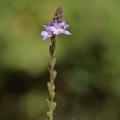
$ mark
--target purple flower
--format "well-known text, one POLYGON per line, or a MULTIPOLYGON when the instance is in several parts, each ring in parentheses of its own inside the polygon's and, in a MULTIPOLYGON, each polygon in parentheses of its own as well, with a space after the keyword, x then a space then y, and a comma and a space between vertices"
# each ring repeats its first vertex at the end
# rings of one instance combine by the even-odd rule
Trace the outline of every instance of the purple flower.
POLYGON ((44 41, 45 40, 48 38, 51 38, 52 36, 56 36, 64 34, 62 35, 71 35, 71 33, 67 30, 69 26, 65 21, 62 21, 58 23, 57 21, 54 21, 50 23, 46 26, 44 24, 44 31, 41 32, 41 36, 42 36, 44 41))

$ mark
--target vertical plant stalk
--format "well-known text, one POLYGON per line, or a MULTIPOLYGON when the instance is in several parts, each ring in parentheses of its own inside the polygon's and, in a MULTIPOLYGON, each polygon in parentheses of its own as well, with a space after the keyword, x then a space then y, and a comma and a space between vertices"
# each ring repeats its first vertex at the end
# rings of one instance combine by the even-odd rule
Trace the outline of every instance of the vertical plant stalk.
POLYGON ((54 83, 57 75, 57 71, 55 69, 56 59, 55 55, 56 41, 56 37, 62 35, 63 35, 67 36, 72 34, 68 31, 69 26, 65 20, 63 18, 63 11, 62 7, 58 7, 56 10, 55 14, 52 20, 53 21, 47 24, 49 25, 44 25, 44 29, 41 33, 42 38, 43 36, 43 40, 45 40, 49 38, 51 38, 51 45, 49 46, 50 60, 49 70, 50 76, 50 80, 47 84, 48 89, 49 93, 49 99, 47 99, 48 107, 49 107, 49 111, 47 112, 48 120, 53 120, 53 117, 56 106, 56 102, 54 101, 55 93, 55 85, 54 83))
POLYGON ((55 86, 54 82, 57 74, 57 71, 55 69, 56 60, 55 53, 56 43, 55 36, 51 37, 51 45, 49 47, 50 59, 49 72, 50 76, 50 80, 47 84, 48 89, 49 93, 49 99, 47 99, 49 110, 47 113, 48 119, 49 120, 53 120, 53 117, 56 106, 56 102, 54 101, 55 93, 55 86))

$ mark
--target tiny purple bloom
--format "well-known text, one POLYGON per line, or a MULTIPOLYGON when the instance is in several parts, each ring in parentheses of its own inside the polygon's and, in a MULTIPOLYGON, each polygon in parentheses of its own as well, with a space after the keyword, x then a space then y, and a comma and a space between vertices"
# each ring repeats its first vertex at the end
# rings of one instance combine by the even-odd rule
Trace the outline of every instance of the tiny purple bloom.
POLYGON ((69 25, 63 20, 62 15, 60 15, 60 13, 58 15, 57 11, 54 17, 53 21, 46 26, 47 25, 44 25, 44 29, 41 33, 42 38, 43 36, 43 40, 45 40, 54 36, 65 35, 70 35, 72 34, 68 31, 69 25), (58 16, 62 16, 60 17, 58 16))

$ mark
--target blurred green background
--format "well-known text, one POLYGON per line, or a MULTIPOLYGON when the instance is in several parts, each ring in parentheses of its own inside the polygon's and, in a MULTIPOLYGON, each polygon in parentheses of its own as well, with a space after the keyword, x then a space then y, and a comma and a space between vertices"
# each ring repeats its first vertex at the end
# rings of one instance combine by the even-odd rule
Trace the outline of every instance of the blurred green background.
POLYGON ((46 99, 48 95, 46 84, 49 79, 48 67, 50 56, 49 58, 48 47, 51 41, 42 41, 40 34, 43 28, 43 25, 48 23, 52 18, 56 9, 59 5, 64 7, 64 17, 70 25, 70 30, 73 36, 65 37, 59 37, 57 40, 57 48, 56 53, 57 59, 57 63, 56 67, 58 74, 56 81, 56 100, 58 104, 55 114, 55 120, 120 120, 120 13, 120 0, 0 0, 0 120, 45 120, 46 116, 47 106, 46 99))

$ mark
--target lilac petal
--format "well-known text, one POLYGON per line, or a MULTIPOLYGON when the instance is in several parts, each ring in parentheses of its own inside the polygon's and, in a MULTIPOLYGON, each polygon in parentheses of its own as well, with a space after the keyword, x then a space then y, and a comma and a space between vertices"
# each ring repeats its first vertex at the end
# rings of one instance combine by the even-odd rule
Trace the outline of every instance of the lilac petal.
POLYGON ((70 26, 67 24, 66 24, 62 27, 65 29, 66 29, 70 26))
POLYGON ((41 34, 41 36, 46 37, 44 36, 48 36, 48 33, 46 31, 42 31, 41 34))
POLYGON ((57 29, 56 28, 52 26, 48 28, 50 29, 49 30, 53 32, 57 29))
POLYGON ((63 32, 63 34, 67 35, 71 35, 71 33, 70 32, 66 30, 66 31, 63 32))
POLYGON ((61 22, 59 26, 65 29, 66 29, 70 26, 64 21, 62 22, 61 22))
POLYGON ((49 29, 49 33, 50 31, 52 35, 53 32, 53 34, 58 35, 58 29, 54 28, 56 27, 50 26, 49 29))
POLYGON ((58 23, 54 22, 56 23, 53 23, 53 25, 55 28, 59 28, 60 27, 58 23))
POLYGON ((54 35, 58 35, 59 34, 58 29, 55 29, 53 32, 54 35))
POLYGON ((58 34, 60 34, 64 33, 64 29, 60 28, 58 30, 58 34))
POLYGON ((64 22, 62 22, 61 25, 63 26, 67 23, 64 22))
POLYGON ((43 40, 45 40, 51 36, 47 33, 49 32, 43 31, 42 30, 41 35, 43 38, 43 40))
POLYGON ((64 22, 63 22, 59 24, 61 25, 59 26, 63 27, 67 24, 64 22))

